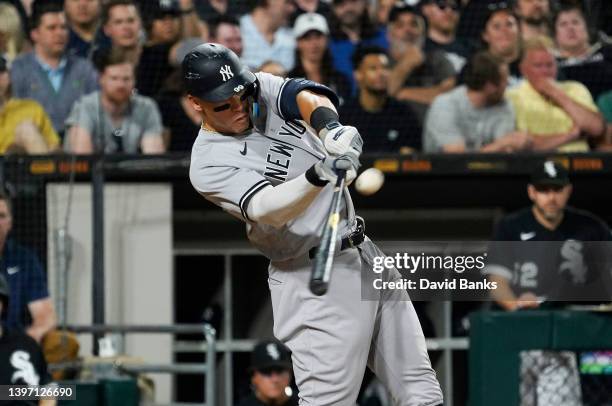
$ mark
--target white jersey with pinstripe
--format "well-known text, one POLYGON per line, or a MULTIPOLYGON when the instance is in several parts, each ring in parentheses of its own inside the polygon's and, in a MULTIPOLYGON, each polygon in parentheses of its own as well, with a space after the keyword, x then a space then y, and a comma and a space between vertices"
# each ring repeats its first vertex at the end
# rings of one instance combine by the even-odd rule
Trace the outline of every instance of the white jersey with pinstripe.
MULTIPOLYGON (((195 189, 207 199, 247 223, 247 236, 252 244, 271 260, 280 261, 301 256, 319 243, 331 202, 333 186, 328 184, 310 206, 300 215, 281 228, 277 228, 253 222, 248 218, 247 207, 252 197, 259 191, 268 185, 274 186, 299 176, 327 154, 321 141, 314 130, 302 121, 289 121, 284 119, 280 112, 281 93, 286 80, 266 73, 256 73, 259 83, 259 95, 258 100, 260 113, 252 130, 242 135, 226 135, 201 129, 194 144, 191 156, 190 179, 195 189)), ((354 211, 349 192, 345 190, 341 214, 340 235, 347 231, 347 224, 353 224, 354 211)))

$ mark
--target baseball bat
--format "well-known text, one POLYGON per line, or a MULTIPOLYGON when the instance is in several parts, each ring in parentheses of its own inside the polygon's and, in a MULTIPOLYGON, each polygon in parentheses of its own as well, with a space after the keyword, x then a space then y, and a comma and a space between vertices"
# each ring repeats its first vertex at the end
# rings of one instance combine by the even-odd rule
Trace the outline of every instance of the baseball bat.
POLYGON ((331 273, 336 245, 336 240, 340 215, 341 198, 344 187, 346 170, 340 168, 337 172, 338 177, 336 181, 331 203, 327 222, 323 231, 320 244, 317 250, 312 267, 309 286, 312 293, 318 296, 325 294, 328 289, 331 273))

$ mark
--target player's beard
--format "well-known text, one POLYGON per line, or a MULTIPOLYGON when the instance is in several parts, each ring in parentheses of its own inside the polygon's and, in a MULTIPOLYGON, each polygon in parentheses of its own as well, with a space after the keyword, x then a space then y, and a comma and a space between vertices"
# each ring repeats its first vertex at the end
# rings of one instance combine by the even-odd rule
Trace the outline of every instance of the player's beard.
POLYGON ((534 205, 536 210, 540 213, 540 215, 548 221, 552 223, 557 223, 555 222, 559 221, 563 214, 563 210, 561 208, 557 207, 549 209, 546 209, 538 205, 534 205))

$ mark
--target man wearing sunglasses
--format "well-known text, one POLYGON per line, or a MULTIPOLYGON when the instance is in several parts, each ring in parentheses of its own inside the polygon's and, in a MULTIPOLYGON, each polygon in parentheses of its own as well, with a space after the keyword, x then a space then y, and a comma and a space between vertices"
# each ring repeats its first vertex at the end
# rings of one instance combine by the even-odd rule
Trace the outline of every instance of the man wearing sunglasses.
POLYGON ((250 380, 252 393, 241 401, 237 406, 264 406, 268 405, 281 406, 298 406, 298 399, 296 394, 291 386, 292 368, 290 354, 289 350, 279 342, 268 340, 260 342, 256 345, 251 355, 250 380))
MULTIPOLYGON (((308 287, 314 256, 327 220, 336 181, 346 171, 346 185, 355 179, 363 142, 356 128, 340 124, 337 110, 338 96, 326 86, 304 79, 284 79, 262 72, 254 74, 244 67, 233 52, 218 44, 203 44, 193 49, 183 60, 183 75, 190 102, 204 121, 192 149, 190 175, 191 184, 202 196, 245 223, 249 241, 270 260, 268 284, 271 292, 275 336, 292 351, 293 367, 301 404, 323 406, 354 406, 367 365, 372 369, 402 405, 439 406, 442 402, 442 394, 427 354, 425 340, 414 309, 405 290, 376 292, 374 300, 362 300, 362 279, 372 275, 373 258, 385 255, 365 235, 365 222, 356 215, 348 189, 343 190, 338 221, 338 235, 333 266, 333 276, 326 295, 315 295, 308 287)), ((401 277, 394 267, 383 275, 385 281, 401 277)))
POLYGON ((438 50, 445 52, 446 56, 453 65, 456 73, 460 72, 469 56, 472 52, 471 48, 467 42, 456 36, 456 32, 460 16, 458 3, 454 0, 421 0, 419 4, 421 12, 427 21, 427 37, 424 49, 427 52, 438 50))
POLYGON ((561 280, 588 279, 596 275, 578 275, 565 266, 570 263, 579 264, 589 260, 587 247, 581 242, 588 241, 612 241, 610 230, 607 224, 590 213, 566 206, 573 191, 566 168, 555 161, 546 161, 537 167, 533 173, 527 190, 532 206, 506 216, 498 223, 492 240, 501 242, 518 241, 558 241, 558 244, 510 244, 502 249, 502 243, 491 245, 496 248, 489 254, 489 260, 485 272, 499 285, 494 298, 499 306, 508 311, 524 308, 537 308, 544 299, 559 300, 559 291, 555 290, 561 280))

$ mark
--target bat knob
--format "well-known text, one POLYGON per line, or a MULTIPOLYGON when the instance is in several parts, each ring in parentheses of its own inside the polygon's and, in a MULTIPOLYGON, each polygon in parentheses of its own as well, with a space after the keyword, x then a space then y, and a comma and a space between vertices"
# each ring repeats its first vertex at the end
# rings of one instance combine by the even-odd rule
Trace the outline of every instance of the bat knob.
POLYGON ((328 287, 328 283, 325 282, 321 280, 311 280, 309 286, 312 293, 318 296, 320 296, 324 295, 327 291, 328 287))

